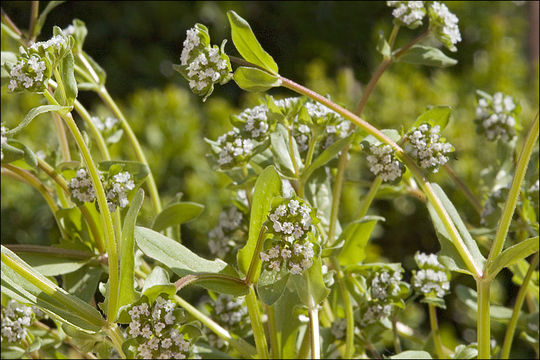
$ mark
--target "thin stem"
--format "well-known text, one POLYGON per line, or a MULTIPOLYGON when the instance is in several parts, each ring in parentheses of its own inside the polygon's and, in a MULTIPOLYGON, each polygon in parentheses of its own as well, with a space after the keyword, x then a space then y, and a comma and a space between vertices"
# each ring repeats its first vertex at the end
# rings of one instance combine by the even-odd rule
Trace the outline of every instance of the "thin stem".
POLYGON ((82 63, 89 72, 93 80, 96 84, 99 84, 99 77, 91 65, 87 60, 81 52, 77 53, 77 56, 82 63))
POLYGON ((269 357, 268 348, 265 333, 262 324, 261 316, 259 310, 258 303, 253 284, 249 285, 249 291, 246 297, 246 304, 247 306, 252 328, 258 355, 257 357, 260 359, 268 359, 269 357))
POLYGON ((436 309, 434 305, 430 304, 428 304, 430 324, 436 351, 438 359, 442 359, 446 357, 444 357, 443 346, 441 340, 436 313, 436 309))
POLYGON ((353 357, 355 349, 354 344, 354 318, 353 305, 349 293, 346 288, 344 275, 341 269, 338 260, 334 255, 331 259, 333 265, 337 272, 337 280, 338 284, 342 297, 345 310, 345 315, 347 327, 346 328, 346 346, 344 358, 348 358, 349 359, 353 357))
POLYGON ((530 263, 529 268, 524 278, 516 298, 511 318, 507 326, 504 340, 500 356, 501 359, 508 359, 509 357, 514 335, 518 320, 520 312, 528 290, 530 280, 539 262, 539 252, 536 253, 530 263))
MULTIPOLYGON (((110 95, 105 87, 101 86, 98 91, 98 94, 104 102, 112 111, 119 120, 124 131, 136 154, 137 160, 151 168, 150 167, 142 149, 142 148, 124 115, 110 95)), ((162 206, 157 187, 151 169, 146 182, 148 186, 150 195, 155 213, 157 214, 162 211, 162 206)))
POLYGON ((330 108, 351 121, 380 141, 389 145, 395 150, 397 155, 407 166, 415 178, 420 184, 428 199, 431 203, 449 234, 455 247, 458 251, 469 271, 478 277, 482 276, 482 270, 473 258, 470 252, 464 243, 460 235, 441 202, 435 193, 429 182, 415 162, 409 155, 405 153, 401 147, 376 128, 348 110, 343 108, 315 92, 286 78, 280 77, 283 86, 313 99, 330 108))
POLYGON ((23 37, 23 35, 19 28, 17 26, 5 12, 2 7, 1 12, 1 16, 3 23, 1 24, 6 26, 5 27, 10 30, 6 31, 10 36, 19 41, 22 41, 23 37), (10 33, 11 30, 14 34, 10 33))
POLYGON ((317 306, 308 308, 309 322, 309 326, 311 342, 311 355, 312 359, 320 359, 320 339, 319 330, 318 311, 317 306))
POLYGON ((208 328, 219 337, 226 341, 239 352, 243 356, 247 358, 252 358, 256 353, 256 349, 250 344, 240 338, 236 339, 225 329, 201 312, 196 308, 179 296, 175 294, 174 298, 176 302, 192 316, 208 328))
POLYGON ((392 319, 392 323, 393 337, 394 350, 396 353, 397 354, 402 352, 401 342, 400 341, 399 332, 397 328, 397 322, 395 314, 392 319))
POLYGON ((275 318, 274 307, 264 304, 264 307, 267 315, 268 321, 267 320, 268 332, 270 341, 271 351, 272 358, 276 359, 281 358, 280 349, 278 340, 277 336, 277 332, 275 318))
POLYGON ((397 36, 400 26, 396 24, 394 24, 391 34, 388 41, 390 48, 393 48, 395 40, 397 36))
POLYGON ((246 285, 250 286, 253 282, 258 268, 261 261, 259 255, 262 249, 264 236, 266 232, 266 226, 262 226, 260 231, 255 249, 244 281, 246 285))
POLYGON ((514 176, 503 211, 492 247, 485 265, 485 269, 487 270, 491 262, 501 253, 516 206, 519 196, 521 185, 525 175, 529 161, 539 135, 539 116, 538 112, 531 126, 524 144, 518 161, 514 176))
POLYGON ((378 67, 375 72, 366 86, 366 88, 363 93, 362 97, 355 111, 356 114, 360 115, 362 112, 367 102, 369 97, 373 90, 376 84, 386 69, 391 65, 393 61, 391 58, 388 58, 383 60, 381 64, 378 67))
POLYGON ((339 210, 340 200, 341 195, 343 186, 345 170, 348 158, 348 151, 351 145, 347 145, 342 151, 341 155, 339 159, 336 178, 334 182, 332 202, 331 212, 330 219, 328 235, 328 246, 332 245, 335 239, 335 232, 339 210))
POLYGON ((480 216, 482 213, 482 206, 479 201, 469 188, 459 177, 448 163, 444 165, 444 167, 450 176, 455 182, 462 191, 469 202, 480 216))
POLYGON ((357 218, 361 218, 365 216, 367 213, 371 204, 372 203, 379 188, 382 183, 382 178, 379 176, 377 176, 371 185, 371 186, 368 193, 364 199, 362 206, 357 217, 357 218))
POLYGON ((65 105, 66 103, 66 93, 64 85, 62 81, 62 78, 59 72, 57 67, 54 67, 53 70, 54 75, 58 89, 59 89, 62 100, 62 105, 65 105))
POLYGON ((36 22, 38 18, 39 12, 39 1, 35 0, 33 0, 32 3, 31 10, 31 14, 29 23, 29 27, 28 42, 32 42, 36 39, 35 28, 36 22))
POLYGON ((393 55, 394 60, 398 59, 401 56, 408 50, 413 46, 422 40, 429 35, 430 31, 429 29, 423 33, 416 38, 414 39, 402 48, 398 49, 393 55))
MULTIPOLYGON (((104 189, 99 177, 99 173, 84 139, 70 113, 66 114, 60 114, 72 133, 80 150, 85 163, 87 167, 94 186, 104 228, 105 238, 107 249, 109 265, 109 278, 108 321, 113 322, 116 316, 118 296, 118 281, 119 277, 117 248, 111 214, 108 208, 107 201, 104 189)), ((47 91, 43 93, 53 106, 58 104, 52 95, 47 91)))
POLYGON ((478 310, 477 327, 478 359, 490 359, 490 347, 491 343, 490 332, 490 282, 482 279, 477 279, 477 292, 478 296, 477 303, 478 310))
POLYGON ((119 353, 122 359, 126 359, 127 358, 125 353, 123 352, 122 345, 124 341, 124 338, 118 326, 114 323, 109 325, 110 326, 106 328, 106 332, 111 340, 114 346, 119 353))
POLYGON ((316 136, 313 133, 309 141, 308 147, 308 151, 306 157, 305 168, 308 168, 310 165, 311 164, 314 152, 316 140, 316 136))

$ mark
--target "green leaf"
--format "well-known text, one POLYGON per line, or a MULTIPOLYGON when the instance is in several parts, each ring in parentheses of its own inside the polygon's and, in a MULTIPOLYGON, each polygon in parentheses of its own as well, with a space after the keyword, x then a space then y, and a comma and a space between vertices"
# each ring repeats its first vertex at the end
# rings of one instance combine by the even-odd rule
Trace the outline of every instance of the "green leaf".
POLYGON ((90 259, 91 253, 89 253, 89 259, 75 259, 71 258, 39 253, 25 253, 18 254, 20 258, 27 263, 44 276, 55 276, 73 272, 83 267, 90 259))
POLYGON ((467 345, 461 344, 455 348, 454 352, 455 353, 451 355, 453 359, 473 359, 477 358, 478 354, 477 344, 471 344, 467 345))
POLYGON ((539 250, 539 237, 537 236, 525 240, 506 249, 496 257, 492 261, 488 266, 487 274, 490 278, 494 278, 503 268, 511 266, 519 261, 536 252, 539 250))
POLYGON ((3 159, 1 161, 2 164, 7 164, 23 158, 25 154, 23 150, 22 150, 17 147, 10 145, 10 143, 14 140, 10 139, 6 142, 7 143, 2 144, 2 151, 4 155, 3 159))
POLYGON ((281 80, 275 75, 270 74, 264 71, 257 68, 249 67, 242 67, 237 68, 234 73, 233 78, 239 87, 246 91, 253 92, 264 92, 268 90, 273 87, 277 87, 281 86, 281 80))
POLYGON ((174 295, 176 292, 176 286, 170 282, 168 273, 162 268, 156 265, 148 276, 145 280, 141 295, 146 297, 152 302, 161 294, 165 293, 170 296, 174 295))
POLYGON ((48 112, 53 112, 62 111, 69 112, 72 108, 71 106, 49 105, 43 105, 34 108, 30 110, 21 122, 14 128, 9 130, 4 134, 11 135, 15 135, 27 126, 28 126, 31 121, 36 117, 41 114, 48 112))
POLYGON ((283 292, 287 284, 289 276, 289 271, 284 267, 280 272, 264 270, 262 271, 257 283, 257 292, 262 302, 268 305, 272 305, 279 299, 283 292))
POLYGON ((37 272, 6 247, 1 246, 1 254, 2 258, 1 269, 2 273, 1 280, 1 291, 8 296, 26 304, 35 305, 59 317, 62 321, 89 332, 95 332, 101 329, 105 325, 105 321, 97 310, 85 302, 75 296, 71 295, 48 279, 37 272))
POLYGON ((135 277, 134 271, 135 265, 135 254, 134 233, 137 217, 144 199, 144 189, 139 189, 133 198, 125 217, 122 229, 122 237, 120 247, 120 276, 118 290, 119 290, 118 299, 118 309, 125 305, 130 304, 137 299, 137 295, 135 291, 135 285, 134 281, 135 277))
POLYGON ((340 235, 337 242, 339 242, 344 239, 345 243, 339 254, 338 259, 341 265, 343 266, 356 264, 362 262, 365 258, 365 248, 372 232, 377 222, 386 220, 384 218, 377 216, 366 216, 351 223, 346 226, 340 235))
POLYGON ((323 151, 304 171, 302 175, 304 182, 308 179, 315 170, 323 166, 331 160, 345 147, 350 144, 354 136, 354 133, 344 138, 340 139, 335 142, 330 146, 323 151))
POLYGON ((230 294, 236 296, 242 296, 247 294, 249 290, 248 286, 244 282, 244 281, 235 276, 235 277, 227 275, 207 273, 201 273, 203 274, 187 275, 178 280, 175 284, 178 291, 190 284, 196 284, 208 288, 219 288, 221 293, 230 294))
POLYGON ((90 65, 98 77, 99 81, 98 82, 99 85, 104 85, 106 81, 106 73, 104 69, 89 55, 85 52, 83 52, 78 56, 82 56, 90 65))
POLYGON ((171 205, 166 208, 155 217, 152 227, 153 230, 157 231, 161 231, 169 227, 176 225, 182 224, 190 221, 198 217, 202 213, 204 209, 203 205, 192 202, 181 202, 171 205))
POLYGON ((279 358, 288 359, 293 359, 297 357, 297 351, 296 342, 298 330, 301 324, 298 315, 297 310, 300 303, 293 281, 289 281, 282 295, 273 306, 276 326, 276 335, 279 346, 278 347, 281 353, 279 358))
POLYGON ((234 44, 238 51, 246 61, 250 62, 263 68, 271 73, 276 74, 278 73, 278 67, 273 59, 261 46, 257 40, 248 22, 238 15, 235 11, 229 10, 227 14, 231 28, 231 36, 234 44))
POLYGON ((428 123, 432 126, 439 125, 442 131, 447 125, 449 121, 452 111, 450 107, 446 106, 435 106, 422 114, 418 117, 412 127, 417 127, 424 123, 428 123))
MULTIPOLYGON (((8 139, 7 142, 11 147, 21 150, 23 152, 22 157, 27 165, 32 169, 37 170, 38 164, 37 157, 31 149, 21 142, 17 140, 13 139, 8 139)), ((5 153, 3 162, 7 163, 12 162, 19 159, 20 152, 17 152, 12 155, 12 158, 9 162, 5 153), (13 157, 18 157, 14 160, 13 157)), ((5 152, 6 150, 6 143, 2 147, 2 151, 5 152)))
MULTIPOLYGON (((428 202, 427 206, 441 246, 441 250, 439 254, 441 257, 441 261, 448 269, 472 275, 472 273, 468 270, 445 227, 435 210, 432 204, 428 202)), ((478 269, 482 269, 484 264, 485 260, 479 249, 477 244, 470 234, 454 206, 437 183, 431 183, 432 188, 449 216, 454 224, 463 242, 474 261, 478 269)))
POLYGON ((270 134, 271 146, 271 150, 274 156, 275 164, 283 175, 288 176, 295 177, 295 171, 293 163, 291 157, 288 144, 288 139, 286 138, 287 130, 281 131, 285 128, 279 124, 276 130, 279 130, 270 134))
MULTIPOLYGON (((401 137, 398 131, 394 129, 384 129, 380 131, 384 134, 394 142, 398 142, 399 141, 401 137)), ((371 145, 378 145, 382 143, 381 141, 376 138, 372 135, 367 135, 362 141, 362 142, 366 142, 370 144, 371 145)))
MULTIPOLYGON (((246 275, 253 256, 260 256, 255 252, 259 238, 259 234, 271 208, 271 202, 273 198, 281 194, 281 180, 273 166, 268 166, 259 176, 255 184, 253 194, 250 218, 249 233, 246 245, 238 251, 237 259, 238 261, 238 268, 246 275)), ((256 280, 257 276, 255 276, 254 281, 256 280)))
POLYGON ((74 60, 72 51, 70 50, 61 60, 59 66, 59 70, 61 78, 64 88, 66 98, 60 103, 69 106, 73 106, 73 105, 78 93, 77 83, 75 79, 74 70, 74 60))
POLYGON ((115 174, 124 171, 128 171, 133 178, 136 184, 140 184, 146 177, 150 172, 149 167, 142 163, 135 161, 126 161, 115 160, 111 161, 103 161, 98 163, 99 170, 106 172, 114 172, 115 174))
POLYGON ((377 51, 382 54, 385 59, 387 59, 391 57, 391 48, 385 37, 383 32, 379 32, 378 35, 378 40, 376 48, 377 51))
POLYGON ((431 355, 427 352, 426 351, 408 350, 409 351, 404 351, 398 354, 391 356, 390 355, 390 359, 432 359, 431 355))
MULTIPOLYGON (((217 274, 226 275, 231 278, 238 279, 238 275, 234 269, 223 261, 219 259, 212 261, 200 257, 176 241, 150 229, 142 227, 135 227, 135 239, 140 249, 148 256, 159 261, 181 277, 188 275, 217 274)), ((209 281, 204 281, 198 282, 199 285, 211 290, 221 293, 231 293, 231 288, 230 281, 226 280, 221 281, 209 279, 209 281)))
POLYGON ((63 276, 63 286, 68 292, 78 297, 88 303, 93 299, 103 272, 102 267, 88 266, 84 266, 84 267, 76 271, 63 276))
POLYGON ((397 58, 397 61, 400 62, 418 65, 422 65, 438 67, 443 68, 451 66, 456 65, 458 61, 445 55, 442 51, 436 48, 428 46, 420 45, 414 45, 408 50, 403 54, 397 58))
POLYGON ((322 273, 322 264, 320 258, 313 258, 313 265, 306 271, 305 271, 300 275, 292 275, 297 291, 298 296, 303 304, 310 309, 314 309, 318 305, 327 297, 330 291, 325 285, 322 273))

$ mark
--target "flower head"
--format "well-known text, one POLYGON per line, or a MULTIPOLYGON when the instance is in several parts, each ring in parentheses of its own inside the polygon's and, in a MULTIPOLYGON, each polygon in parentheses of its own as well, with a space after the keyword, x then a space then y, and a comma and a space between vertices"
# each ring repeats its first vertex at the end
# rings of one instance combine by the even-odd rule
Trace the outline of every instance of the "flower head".
POLYGON ((25 53, 23 53, 18 62, 13 65, 6 63, 6 67, 9 72, 9 80, 8 89, 12 92, 28 91, 41 93, 46 89, 47 83, 51 75, 51 68, 49 60, 36 54, 29 55, 25 53))
POLYGON ((413 276, 411 282, 414 290, 426 297, 433 297, 442 298, 449 293, 450 287, 450 273, 440 262, 435 254, 426 255, 428 254, 418 252, 415 256, 415 260, 420 270, 413 271, 413 276))
POLYGON ((192 28, 187 30, 182 52, 180 58, 181 64, 174 67, 188 80, 191 90, 195 93, 204 97, 203 102, 213 92, 214 84, 218 83, 224 84, 232 78, 230 61, 224 50, 225 40, 222 44, 220 49, 217 45, 210 46, 210 39, 207 28, 201 24, 197 24, 192 28))
POLYGON ((387 6, 394 7, 392 14, 394 16, 396 25, 405 26, 411 29, 414 29, 421 25, 426 12, 423 1, 387 1, 387 6))
POLYGON ((128 196, 129 192, 135 188, 135 184, 132 177, 130 173, 126 171, 118 173, 112 176, 106 184, 106 190, 107 204, 111 212, 114 212, 118 206, 125 208, 129 203, 128 196))
POLYGON ((234 129, 219 137, 217 141, 217 145, 219 148, 219 153, 217 161, 220 167, 224 169, 227 169, 242 165, 248 162, 255 153, 254 152, 256 142, 250 138, 244 137, 238 128, 234 128, 234 129))
POLYGON ((237 242, 241 241, 245 235, 246 219, 241 210, 235 206, 233 206, 221 212, 218 225, 209 232, 209 240, 208 244, 211 254, 216 257, 223 259, 237 246, 237 242))
POLYGON ((478 104, 476 110, 476 117, 475 121, 477 125, 477 131, 486 136, 488 140, 493 141, 499 139, 506 142, 512 140, 516 134, 516 119, 520 109, 515 103, 511 96, 498 92, 491 96, 482 92, 478 92, 478 104))
POLYGON ((93 185, 92 181, 86 169, 85 168, 81 168, 76 171, 76 176, 72 178, 68 184, 72 197, 79 203, 89 202, 93 202, 96 197, 95 189, 93 185))
POLYGON ((439 166, 444 165, 448 160, 448 155, 454 151, 454 147, 439 135, 441 129, 439 125, 432 126, 428 123, 424 123, 417 127, 413 127, 405 137, 408 143, 405 149, 412 157, 416 158, 417 162, 422 168, 427 169, 434 173, 438 171, 439 166))
POLYGON ((370 171, 375 175, 381 177, 383 181, 392 182, 401 178, 404 166, 395 156, 395 151, 387 144, 372 145, 367 150, 368 154, 367 159, 370 167, 370 171))
POLYGON ((456 51, 457 49, 454 45, 462 40, 458 24, 459 20, 456 15, 450 12, 446 5, 436 1, 435 1, 428 7, 428 11, 430 20, 430 29, 437 39, 446 47, 451 51, 456 51))
POLYGON ((21 304, 14 300, 9 300, 6 307, 2 307, 2 315, 1 330, 2 342, 16 343, 26 338, 27 332, 27 328, 31 325, 35 318, 32 307, 21 304))

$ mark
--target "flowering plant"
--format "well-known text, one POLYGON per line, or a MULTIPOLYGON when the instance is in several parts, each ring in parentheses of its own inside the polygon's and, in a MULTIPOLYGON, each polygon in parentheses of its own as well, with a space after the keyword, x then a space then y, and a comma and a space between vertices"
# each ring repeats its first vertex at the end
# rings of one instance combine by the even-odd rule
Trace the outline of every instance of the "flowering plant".
POLYGON ((360 116, 382 73, 394 62, 443 67, 457 63, 434 45, 434 41, 453 52, 462 39, 457 16, 439 1, 387 1, 394 25, 387 39, 382 35, 377 49, 384 59, 365 88, 354 112, 280 74, 278 65, 260 44, 247 21, 233 11, 227 12, 233 44, 241 57, 230 56, 224 40, 219 47, 212 44, 207 26, 198 23, 188 30, 175 68, 185 79, 191 91, 205 102, 217 87, 233 80, 242 90, 260 94, 258 104, 229 116, 232 129, 213 140, 207 138, 213 169, 228 178, 232 204, 224 210, 205 241, 214 260, 205 259, 183 242, 178 226, 200 216, 204 208, 199 204, 180 200, 180 196, 164 208, 150 165, 127 117, 107 91, 105 70, 83 49, 88 30, 79 19, 65 29, 54 27, 52 39, 36 43, 45 16, 57 3, 52 1, 40 16, 34 3, 30 30, 23 33, 6 15, 2 17, 2 30, 21 45, 18 51, 2 51, 2 69, 10 94, 37 93, 49 104, 32 108, 18 124, 2 124, 2 174, 29 184, 39 191, 54 215, 62 239, 54 246, 2 245, 2 357, 39 358, 53 349, 59 359, 74 354, 87 358, 330 358, 383 357, 392 352, 392 358, 470 358, 509 357, 516 327, 538 354, 538 313, 526 316, 520 310, 526 297, 538 309, 538 179, 538 167, 530 166, 538 136, 538 114, 524 135, 521 131, 520 106, 509 94, 479 92, 476 114, 479 138, 503 144, 508 182, 490 188, 484 208, 450 166, 460 151, 458 141, 440 136, 449 125, 452 109, 446 106, 431 106, 407 127, 381 130, 360 116), (383 191, 416 195, 426 206, 441 250, 437 254, 415 253, 416 268, 405 263, 390 263, 369 256, 369 241, 384 218, 368 214, 374 201, 383 191), (436 314, 447 309, 445 297, 454 291, 474 313, 477 341, 445 345, 436 314), (363 159, 369 170, 369 188, 355 217, 346 224, 339 216, 347 165, 352 154, 363 159), (29 146, 14 138, 42 113, 54 116, 60 156, 38 156, 29 146), (434 173, 449 174, 481 216, 481 224, 467 224, 441 186, 431 180, 434 173), (520 287, 513 310, 490 304, 490 289, 501 270, 511 269, 520 287), (79 91, 96 92, 111 115, 99 118, 80 103, 79 91), (507 312, 502 320, 508 324, 501 348, 492 345, 491 322, 500 308, 507 312), (420 323, 410 327, 403 319, 427 305, 431 335, 422 334, 420 323), (127 141, 137 160, 113 160, 110 149, 127 141), (424 33, 395 50, 396 38, 403 27, 414 32, 424 27, 424 33), (201 287, 209 296, 195 305, 186 299, 185 288, 201 287), (451 284, 458 275, 470 277, 477 290, 451 284), (261 94, 281 86, 297 96, 284 97, 261 94), (148 191, 152 210, 142 207, 148 191), (419 44, 430 35, 431 43, 419 44), (524 140, 517 148, 516 138, 524 140))

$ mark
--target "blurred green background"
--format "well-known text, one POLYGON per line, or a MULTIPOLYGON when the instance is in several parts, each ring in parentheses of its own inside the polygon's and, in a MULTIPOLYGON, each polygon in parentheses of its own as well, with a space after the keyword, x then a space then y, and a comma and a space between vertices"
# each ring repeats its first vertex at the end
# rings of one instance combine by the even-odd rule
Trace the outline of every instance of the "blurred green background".
MULTIPOLYGON (((226 177, 212 170, 204 156, 210 151, 203 138, 214 139, 231 128, 227 116, 256 103, 257 95, 244 93, 233 82, 218 87, 205 104, 190 92, 186 81, 170 67, 178 62, 186 30, 198 21, 209 27, 213 44, 231 38, 225 10, 233 9, 248 20, 262 45, 277 61, 281 74, 331 97, 352 109, 381 58, 375 50, 378 32, 388 35, 392 27, 391 9, 383 2, 233 2, 229 1, 211 2, 100 2, 74 1, 57 6, 48 17, 39 40, 49 39, 54 24, 64 28, 77 18, 85 22, 89 31, 84 48, 107 72, 107 86, 112 96, 119 101, 143 146, 166 206, 181 191, 184 200, 205 203, 203 217, 182 227, 183 241, 202 254, 208 254, 207 233, 217 222, 221 208, 230 203, 226 177)), ((383 75, 364 110, 363 117, 379 128, 408 128, 427 105, 449 105, 454 109, 453 118, 443 135, 457 148, 457 159, 450 164, 478 197, 485 198, 486 185, 480 180, 480 172, 490 164, 496 165, 496 145, 476 136, 474 122, 476 88, 491 93, 502 91, 514 97, 522 106, 520 142, 538 109, 538 20, 532 20, 539 3, 521 1, 479 2, 454 1, 446 4, 458 17, 463 40, 455 53, 444 52, 460 61, 453 68, 441 69, 395 64, 383 75)), ((386 221, 376 229, 371 248, 371 260, 380 256, 387 261, 403 262, 405 267, 412 268, 412 256, 416 251, 437 252, 439 247, 425 206, 412 196, 376 200, 370 212, 386 217, 386 221)), ((2 199, 1 234, 3 243, 44 244, 56 243, 59 235, 47 206, 32 188, 2 177, 2 199)), ((340 216, 342 224, 352 221, 372 178, 361 155, 354 155, 349 165, 340 216)), ((51 118, 43 116, 35 120, 19 137, 35 151, 53 149, 57 143, 51 118)), ((9 95, 5 85, 2 89, 2 122, 12 129, 27 111, 41 101, 36 95, 9 95)), ((454 183, 442 172, 431 177, 442 186, 468 223, 478 226, 479 218, 454 183)), ((462 318, 451 318, 448 311, 442 330, 450 340, 457 338, 474 341, 475 335, 467 332, 472 325, 462 318)), ((20 28, 26 28, 29 20, 30 2, 5 2, 2 8, 20 28)), ((492 293, 494 303, 507 305, 517 291, 505 273, 492 293)), ((79 100, 96 114, 110 115, 93 93, 81 92, 79 100)), ((111 148, 113 159, 135 159, 130 147, 123 140, 111 148)), ((420 34, 422 30, 401 29, 397 39, 398 47, 420 34)), ((269 93, 278 96, 292 96, 287 90, 277 89, 269 93)), ((142 220, 148 222, 150 207, 147 202, 142 220)), ((2 33, 2 51, 11 45, 2 33)), ((495 326, 494 335, 499 339, 504 328, 495 326)), ((236 53, 230 41, 225 48, 231 54, 236 53)), ((517 355, 528 356, 527 349, 518 349, 517 355)))

